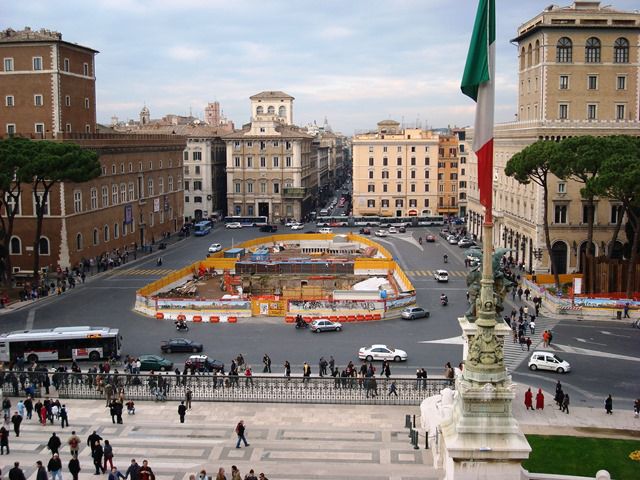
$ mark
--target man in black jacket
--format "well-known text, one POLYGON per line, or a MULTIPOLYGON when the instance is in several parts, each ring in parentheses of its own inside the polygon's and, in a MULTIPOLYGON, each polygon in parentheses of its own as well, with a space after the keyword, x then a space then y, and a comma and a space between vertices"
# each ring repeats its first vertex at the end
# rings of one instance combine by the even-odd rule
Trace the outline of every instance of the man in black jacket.
POLYGON ((125 474, 125 477, 129 478, 131 480, 140 480, 140 467, 137 463, 135 459, 132 459, 130 465, 125 474))
POLYGON ((9 480, 26 480, 24 473, 19 467, 19 462, 14 462, 14 466, 9 472, 9 480))
POLYGON ((37 469, 37 473, 36 480, 48 480, 48 474, 41 461, 38 460, 36 463, 37 469))
POLYGON ((87 445, 91 447, 92 454, 95 449, 96 441, 101 441, 102 437, 94 430, 93 433, 88 436, 87 441, 87 445))
POLYGON ((184 403, 184 401, 181 401, 180 405, 178 407, 178 412, 180 420, 180 423, 184 423, 186 414, 187 408, 184 403))

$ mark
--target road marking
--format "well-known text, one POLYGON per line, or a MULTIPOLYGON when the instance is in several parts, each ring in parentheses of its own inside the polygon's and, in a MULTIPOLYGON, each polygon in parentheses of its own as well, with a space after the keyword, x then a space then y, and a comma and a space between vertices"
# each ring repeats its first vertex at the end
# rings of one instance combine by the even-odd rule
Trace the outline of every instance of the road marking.
POLYGON ((574 338, 579 342, 583 343, 587 343, 595 345, 606 346, 607 346, 607 344, 599 343, 590 341, 582 338, 576 338, 578 337, 574 338))
POLYGON ((35 318, 36 308, 32 308, 28 313, 26 321, 25 329, 28 330, 34 329, 33 328, 35 318))
POLYGON ((625 335, 621 335, 615 334, 611 332, 607 331, 601 331, 599 332, 605 335, 620 337, 626 338, 629 336, 625 335))
POLYGON ((563 352, 567 353, 585 355, 600 357, 613 358, 623 360, 633 361, 640 362, 640 357, 634 357, 612 353, 575 347, 564 345, 555 344, 552 346, 563 352))
POLYGON ((426 344, 430 344, 428 343, 437 344, 444 344, 459 345, 463 345, 464 343, 462 336, 458 335, 460 336, 451 337, 443 339, 432 340, 428 341, 420 341, 417 343, 426 344))

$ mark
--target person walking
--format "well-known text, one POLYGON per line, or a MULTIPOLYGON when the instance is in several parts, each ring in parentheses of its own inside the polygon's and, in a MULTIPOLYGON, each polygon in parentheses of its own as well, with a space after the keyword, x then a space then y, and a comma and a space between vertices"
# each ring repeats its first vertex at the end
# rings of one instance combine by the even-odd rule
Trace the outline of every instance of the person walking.
POLYGON ((47 467, 47 471, 51 473, 51 480, 62 480, 62 463, 57 453, 55 453, 49 461, 47 467))
POLYGON ((532 344, 532 341, 530 337, 527 337, 526 340, 527 351, 530 351, 530 348, 532 344))
POLYGON ((568 414, 569 414, 569 406, 570 402, 569 395, 565 393, 562 402, 562 411, 568 414))
POLYGON ((109 440, 105 440, 103 450, 103 474, 107 468, 107 463, 109 463, 111 470, 113 467, 113 459, 114 455, 112 446, 109 440))
POLYGON ((187 388, 185 392, 185 400, 187 409, 191 409, 192 407, 192 400, 193 394, 190 388, 187 388))
POLYGON ((629 312, 630 306, 630 305, 628 302, 624 304, 623 311, 624 315, 623 318, 630 318, 629 312))
POLYGON ((237 434, 237 441, 236 448, 240 448, 241 441, 242 443, 243 441, 246 447, 250 446, 247 441, 245 436, 245 432, 246 428, 244 422, 244 420, 240 420, 237 425, 235 429, 235 433, 237 434))
POLYGON ((14 430, 16 437, 20 437, 20 428, 23 418, 23 417, 17 410, 11 418, 11 421, 13 425, 14 430))
POLYGON ((127 478, 116 468, 118 467, 113 466, 110 471, 108 478, 108 480, 116 480, 123 479, 127 478))
POLYGON ((4 455, 4 451, 6 448, 6 453, 8 454, 10 453, 9 444, 9 431, 5 428, 4 424, 0 429, 0 455, 4 455))
MULTIPOLYGON (((95 449, 96 443, 102 440, 102 438, 99 434, 98 435, 96 430, 94 430, 93 433, 88 436, 87 440, 87 444, 91 449, 92 454, 95 449)), ((74 434, 73 430, 71 434, 74 434)))
POLYGON ((548 330, 545 330, 543 333, 542 337, 543 339, 543 347, 546 348, 549 346, 549 334, 548 330))
POLYGON ((529 323, 529 327, 531 335, 535 335, 535 329, 536 327, 535 320, 533 317, 529 323))
POLYGON ((78 480, 78 476, 80 471, 81 471, 80 463, 78 459, 77 455, 73 455, 70 460, 68 464, 68 469, 72 476, 72 480, 78 480))
POLYGON ((187 408, 184 403, 184 401, 181 401, 180 405, 178 407, 178 411, 180 422, 180 423, 184 424, 185 420, 185 416, 186 414, 187 408))
POLYGON ((543 410, 544 408, 544 395, 540 387, 536 396, 536 410, 540 409, 543 410))
POLYGON ((311 369, 308 363, 306 362, 304 362, 303 369, 303 383, 305 382, 309 382, 309 379, 311 375, 311 369))
POLYGON ((610 393, 604 402, 606 414, 612 415, 612 410, 613 406, 612 397, 610 393))
POLYGON ((268 354, 265 353, 263 357, 263 365, 264 365, 263 369, 263 373, 271 373, 271 360, 268 354))
POLYGON ((10 469, 9 474, 9 480, 26 480, 24 473, 20 467, 20 463, 16 460, 12 469, 10 469))
POLYGON ((289 379, 291 374, 291 368, 290 364, 288 360, 286 360, 284 364, 284 373, 286 378, 289 379))
POLYGON ((97 440, 92 451, 92 456, 93 462, 95 469, 94 475, 100 475, 100 473, 105 473, 105 469, 104 469, 102 464, 104 451, 102 446, 99 440, 97 440))
POLYGON ((42 461, 38 460, 36 464, 37 469, 36 480, 48 480, 48 477, 47 472, 43 465, 42 461))
POLYGON ((389 390, 388 395, 389 397, 392 393, 393 394, 397 397, 398 397, 396 383, 395 385, 395 381, 392 381, 389 387, 389 390))
POLYGON ((59 453, 59 449, 61 445, 61 441, 59 437, 57 436, 55 432, 53 432, 47 444, 47 448, 50 450, 52 454, 57 454, 59 453))
POLYGON ((533 410, 533 395, 530 387, 525 393, 524 399, 524 403, 526 407, 527 410, 533 410))
POLYGON ((78 456, 79 450, 80 438, 77 436, 75 431, 70 432, 72 433, 67 442, 68 446, 69 444, 71 456, 78 456))
POLYGON ((137 463, 135 459, 132 459, 130 465, 127 470, 125 474, 125 478, 129 478, 129 480, 140 480, 140 467, 137 463))
POLYGON ((69 425, 68 418, 68 411, 65 404, 63 404, 60 409, 59 414, 59 415, 61 422, 61 428, 65 428, 65 424, 68 428, 69 425))
POLYGON ((155 475, 151 468, 148 464, 148 460, 144 459, 146 460, 143 460, 143 464, 140 468, 140 480, 155 480, 155 475))

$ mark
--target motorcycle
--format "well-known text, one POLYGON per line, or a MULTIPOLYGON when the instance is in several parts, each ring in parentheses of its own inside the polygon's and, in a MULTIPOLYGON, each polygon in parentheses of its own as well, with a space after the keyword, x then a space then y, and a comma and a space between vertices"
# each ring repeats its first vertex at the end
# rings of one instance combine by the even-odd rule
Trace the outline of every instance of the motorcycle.
POLYGON ((176 330, 179 332, 185 332, 189 331, 189 328, 187 324, 185 323, 176 323, 176 330))
POLYGON ((296 322, 295 327, 297 329, 304 329, 309 327, 309 325, 304 321, 298 321, 300 322, 296 322))
POLYGON ((444 263, 448 263, 448 256, 446 255, 444 255, 443 259, 444 263))
POLYGON ((442 306, 447 306, 448 304, 448 298, 445 296, 441 296, 440 298, 440 302, 442 306))

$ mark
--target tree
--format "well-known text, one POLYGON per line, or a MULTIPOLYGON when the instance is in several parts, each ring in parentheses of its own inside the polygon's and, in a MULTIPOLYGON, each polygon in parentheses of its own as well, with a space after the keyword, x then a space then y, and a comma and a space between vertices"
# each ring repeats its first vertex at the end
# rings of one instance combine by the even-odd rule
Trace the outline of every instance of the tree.
POLYGON ((552 275, 553 273, 556 289, 560 293, 560 284, 559 277, 552 253, 549 228, 548 213, 548 176, 558 170, 558 143, 551 141, 539 140, 511 157, 505 168, 505 175, 512 177, 521 184, 525 185, 533 182, 543 188, 543 224, 546 246, 549 256, 552 275))
POLYGON ((602 163, 599 175, 591 181, 588 187, 594 194, 606 196, 621 202, 633 230, 633 235, 631 241, 630 258, 627 271, 627 296, 631 297, 634 285, 634 273, 638 255, 638 248, 640 241, 640 139, 628 136, 617 136, 611 152, 602 163))
POLYGON ((98 158, 98 154, 94 151, 85 149, 76 144, 50 141, 36 141, 32 159, 28 165, 28 173, 33 188, 36 214, 36 232, 34 240, 34 260, 33 267, 35 284, 39 283, 40 259, 40 242, 44 215, 47 210, 47 206, 51 190, 57 183, 64 182, 83 183, 99 176, 101 172, 101 168, 98 158))
POLYGON ((0 273, 3 283, 9 288, 11 284, 12 274, 12 268, 10 252, 15 216, 19 213, 20 197, 22 193, 22 184, 31 180, 25 174, 27 165, 32 157, 33 143, 26 139, 16 137, 0 140, 0 273))

